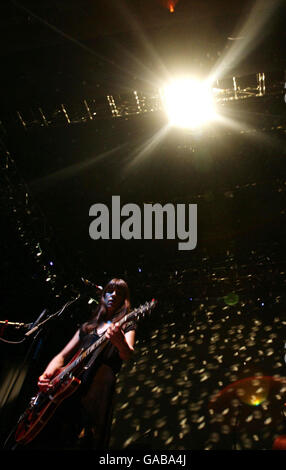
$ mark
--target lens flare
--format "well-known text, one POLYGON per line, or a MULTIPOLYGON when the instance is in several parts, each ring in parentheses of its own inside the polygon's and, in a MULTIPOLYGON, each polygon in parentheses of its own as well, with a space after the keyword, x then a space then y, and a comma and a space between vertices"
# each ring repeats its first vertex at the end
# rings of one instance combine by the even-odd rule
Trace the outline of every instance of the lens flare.
POLYGON ((208 84, 191 78, 182 78, 184 79, 179 79, 165 86, 161 93, 164 108, 171 125, 184 128, 196 128, 214 119, 216 115, 212 90, 208 84))
POLYGON ((217 412, 224 408, 236 397, 242 404, 248 405, 256 407, 260 405, 271 398, 273 399, 273 394, 277 399, 281 392, 285 393, 285 378, 279 378, 268 376, 253 376, 242 379, 230 384, 212 398, 209 405, 210 409, 217 412))
POLYGON ((226 305, 234 306, 235 305, 239 302, 239 296, 237 294, 232 292, 224 296, 223 298, 226 305))

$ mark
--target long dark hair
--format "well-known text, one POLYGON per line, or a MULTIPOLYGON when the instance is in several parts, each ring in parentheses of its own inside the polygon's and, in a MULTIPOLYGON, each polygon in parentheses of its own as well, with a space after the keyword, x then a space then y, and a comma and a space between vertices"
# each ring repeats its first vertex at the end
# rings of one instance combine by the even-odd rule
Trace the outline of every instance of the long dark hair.
POLYGON ((99 325, 102 321, 106 320, 107 312, 107 308, 104 299, 105 295, 110 289, 118 291, 122 298, 122 303, 114 314, 115 317, 119 311, 124 315, 129 312, 131 307, 130 300, 130 295, 129 288, 126 282, 122 279, 114 278, 108 282, 103 291, 101 296, 99 305, 94 312, 91 319, 87 322, 82 325, 82 328, 84 332, 88 333, 99 325))

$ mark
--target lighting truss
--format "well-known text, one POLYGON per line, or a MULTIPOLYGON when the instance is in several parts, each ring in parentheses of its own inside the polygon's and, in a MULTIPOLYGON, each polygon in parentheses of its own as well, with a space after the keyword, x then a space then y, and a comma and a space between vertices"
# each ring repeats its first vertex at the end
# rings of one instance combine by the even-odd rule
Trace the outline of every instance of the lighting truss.
MULTIPOLYGON (((123 118, 128 119, 136 116, 150 113, 161 112, 163 108, 162 98, 159 90, 147 91, 132 90, 129 93, 121 94, 116 93, 98 98, 89 97, 79 102, 61 103, 54 105, 45 105, 12 111, 12 127, 18 127, 23 128, 27 131, 35 128, 44 127, 42 128, 66 126, 91 122, 100 119, 118 119, 123 118)), ((217 81, 213 86, 213 90, 215 97, 215 102, 219 104, 252 98, 260 98, 266 95, 275 94, 281 94, 285 92, 284 87, 284 77, 272 78, 270 72, 267 76, 263 71, 252 75, 237 77, 231 77, 217 81)), ((1 124, 5 129, 5 119, 0 119, 1 124)))

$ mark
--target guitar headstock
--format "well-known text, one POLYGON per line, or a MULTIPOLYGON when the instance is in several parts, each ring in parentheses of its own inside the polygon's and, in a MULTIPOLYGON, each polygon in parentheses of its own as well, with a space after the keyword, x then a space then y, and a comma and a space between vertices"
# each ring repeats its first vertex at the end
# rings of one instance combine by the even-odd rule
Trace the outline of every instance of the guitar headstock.
POLYGON ((146 314, 150 314, 151 312, 155 307, 157 303, 158 302, 154 299, 152 299, 152 300, 140 306, 132 312, 132 316, 134 316, 137 320, 141 317, 142 319, 146 314))

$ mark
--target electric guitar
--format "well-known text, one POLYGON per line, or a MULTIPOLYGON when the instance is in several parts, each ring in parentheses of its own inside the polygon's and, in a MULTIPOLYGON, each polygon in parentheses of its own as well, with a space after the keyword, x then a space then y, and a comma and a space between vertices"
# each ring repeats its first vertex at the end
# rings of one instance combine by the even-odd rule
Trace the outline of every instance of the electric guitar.
MULTIPOLYGON (((85 349, 80 349, 70 362, 50 381, 48 388, 40 391, 31 399, 27 408, 20 417, 16 426, 15 437, 16 442, 25 445, 33 440, 36 436, 45 426, 63 400, 75 392, 81 383, 80 377, 86 370, 90 366, 86 366, 86 361, 93 352, 102 350, 108 340, 105 332, 95 342, 85 349)), ((147 302, 124 316, 116 322, 121 326, 132 319, 136 320, 148 313, 155 307, 157 301, 153 300, 151 302, 147 302)))

